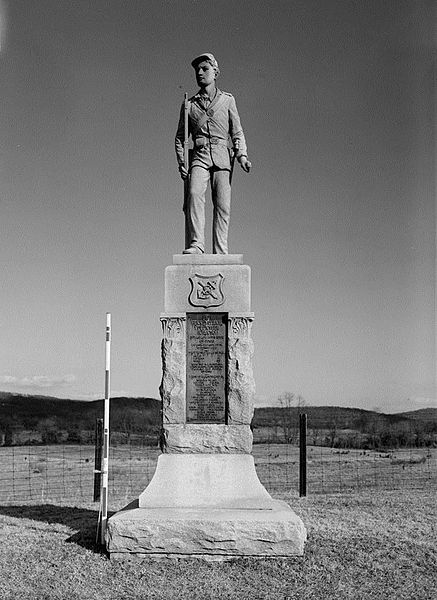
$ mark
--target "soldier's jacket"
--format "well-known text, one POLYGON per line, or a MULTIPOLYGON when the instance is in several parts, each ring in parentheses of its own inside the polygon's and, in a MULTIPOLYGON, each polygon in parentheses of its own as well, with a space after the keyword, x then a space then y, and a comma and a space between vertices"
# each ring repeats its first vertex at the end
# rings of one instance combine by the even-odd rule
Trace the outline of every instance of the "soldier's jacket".
MULTIPOLYGON (((221 169, 231 169, 231 148, 238 148, 237 157, 247 154, 246 143, 234 97, 230 94, 217 89, 217 94, 205 110, 199 93, 189 99, 188 129, 193 141, 193 148, 191 152, 190 168, 194 166, 201 166, 207 168, 215 167, 221 169)), ((182 104, 179 122, 175 140, 175 145, 177 160, 180 166, 184 164, 184 104, 182 104)))

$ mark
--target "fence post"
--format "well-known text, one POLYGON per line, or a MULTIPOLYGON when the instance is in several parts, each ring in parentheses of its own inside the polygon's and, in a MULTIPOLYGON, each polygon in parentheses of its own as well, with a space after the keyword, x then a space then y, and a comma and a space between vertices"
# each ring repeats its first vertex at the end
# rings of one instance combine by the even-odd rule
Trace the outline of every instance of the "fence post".
POLYGON ((300 450, 299 473, 299 497, 306 496, 307 492, 307 455, 306 448, 307 440, 306 442, 307 434, 307 416, 306 412, 299 415, 299 425, 300 433, 299 438, 300 450))
POLYGON ((96 502, 100 500, 101 484, 102 458, 103 434, 103 419, 99 418, 100 419, 96 419, 95 438, 95 459, 94 482, 94 490, 93 501, 96 502))

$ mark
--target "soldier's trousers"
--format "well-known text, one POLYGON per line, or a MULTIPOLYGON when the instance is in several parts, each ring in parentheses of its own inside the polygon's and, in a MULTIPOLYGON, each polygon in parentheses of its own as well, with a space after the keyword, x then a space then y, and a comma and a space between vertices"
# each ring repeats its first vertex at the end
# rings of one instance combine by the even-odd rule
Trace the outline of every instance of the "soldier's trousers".
POLYGON ((186 218, 186 238, 189 246, 196 246, 205 251, 205 199, 208 183, 210 181, 213 206, 213 218, 212 251, 216 254, 228 254, 228 234, 230 215, 231 193, 230 170, 208 169, 195 165, 191 170, 189 184, 189 189, 187 201, 185 208, 186 218))

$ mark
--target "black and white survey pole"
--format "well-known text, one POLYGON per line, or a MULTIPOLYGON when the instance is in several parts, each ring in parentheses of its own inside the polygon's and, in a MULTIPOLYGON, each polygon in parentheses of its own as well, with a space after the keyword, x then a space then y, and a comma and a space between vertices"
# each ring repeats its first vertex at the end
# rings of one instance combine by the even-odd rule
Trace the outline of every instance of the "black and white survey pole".
POLYGON ((100 539, 102 545, 105 545, 105 538, 107 522, 108 502, 108 479, 109 457, 109 436, 110 380, 111 337, 111 313, 106 313, 106 327, 105 350, 105 389, 104 410, 103 433, 102 473, 101 511, 101 516, 100 539))

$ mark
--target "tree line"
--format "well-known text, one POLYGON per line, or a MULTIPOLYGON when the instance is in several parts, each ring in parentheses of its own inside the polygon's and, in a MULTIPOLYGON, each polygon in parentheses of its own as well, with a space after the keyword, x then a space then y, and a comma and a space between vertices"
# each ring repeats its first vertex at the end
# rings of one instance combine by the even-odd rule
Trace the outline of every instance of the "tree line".
MULTIPOLYGON (((418 419, 409 418, 402 414, 387 415, 379 412, 353 408, 326 406, 320 407, 308 406, 302 396, 287 392, 279 396, 277 407, 256 408, 252 426, 255 443, 263 442, 297 444, 299 433, 299 414, 305 412, 308 416, 308 443, 339 448, 358 448, 365 449, 416 446, 437 446, 437 419, 427 412, 418 419)), ((94 444, 96 419, 103 417, 103 400, 86 402, 0 393, 0 445, 75 443, 94 444)), ((136 443, 155 445, 159 437, 161 401, 150 398, 131 398, 122 397, 111 399, 110 408, 111 444, 136 443)))

